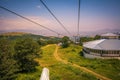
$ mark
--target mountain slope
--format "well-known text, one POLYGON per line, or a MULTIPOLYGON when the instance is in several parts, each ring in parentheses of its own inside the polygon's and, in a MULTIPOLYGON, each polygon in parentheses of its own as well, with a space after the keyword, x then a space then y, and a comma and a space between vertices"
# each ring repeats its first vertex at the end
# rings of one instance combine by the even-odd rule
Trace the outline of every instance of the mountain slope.
POLYGON ((9 39, 12 40, 20 38, 28 38, 26 37, 32 38, 36 40, 40 39, 45 40, 59 40, 61 38, 55 37, 48 37, 40 35, 33 34, 29 33, 21 32, 6 32, 8 33, 4 33, 0 34, 0 38, 4 37, 9 39))

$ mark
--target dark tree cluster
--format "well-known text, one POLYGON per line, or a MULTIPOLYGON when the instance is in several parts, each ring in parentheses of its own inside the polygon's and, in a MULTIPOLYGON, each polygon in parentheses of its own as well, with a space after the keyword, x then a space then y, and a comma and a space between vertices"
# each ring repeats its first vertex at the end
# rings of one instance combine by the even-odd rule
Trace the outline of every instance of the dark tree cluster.
POLYGON ((16 77, 16 73, 19 71, 17 63, 14 58, 12 48, 10 47, 13 47, 9 44, 11 44, 10 41, 9 41, 5 39, 0 39, 0 80, 10 80, 15 78, 16 77))
POLYGON ((38 58, 41 52, 39 44, 34 40, 29 38, 26 38, 24 39, 15 40, 15 41, 14 45, 13 42, 12 44, 10 40, 6 39, 0 39, 0 80, 12 80, 16 78, 17 77, 17 73, 24 72, 30 72, 35 70, 35 66, 39 64, 33 59, 38 58))
POLYGON ((63 48, 67 48, 69 45, 69 41, 70 43, 69 37, 65 36, 62 38, 62 46, 63 48))
POLYGON ((94 40, 97 40, 101 38, 101 36, 100 35, 96 35, 94 38, 94 40))
POLYGON ((82 46, 84 42, 86 42, 94 40, 94 38, 90 37, 80 37, 80 41, 79 45, 82 46))
POLYGON ((35 67, 37 64, 37 62, 33 60, 40 55, 39 54, 40 50, 39 52, 40 48, 38 44, 36 43, 38 42, 36 42, 31 39, 27 38, 25 39, 21 39, 17 41, 14 47, 15 51, 15 58, 19 65, 21 70, 21 71, 25 72, 23 71, 27 72, 31 72, 30 71, 35 69, 35 67))

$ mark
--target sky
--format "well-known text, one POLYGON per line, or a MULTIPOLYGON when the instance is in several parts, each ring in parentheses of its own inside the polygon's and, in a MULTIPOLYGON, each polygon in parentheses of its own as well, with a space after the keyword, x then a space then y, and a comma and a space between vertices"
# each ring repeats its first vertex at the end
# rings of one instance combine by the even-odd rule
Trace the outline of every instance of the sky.
MULTIPOLYGON (((120 0, 81 0, 80 7, 80 24, 79 28, 80 34, 86 33, 87 35, 89 31, 90 33, 95 32, 106 30, 106 31, 111 30, 115 30, 120 31, 120 0)), ((0 0, 0 6, 2 6, 17 13, 34 21, 51 29, 59 33, 64 35, 68 35, 68 34, 53 17, 39 0, 0 0)), ((71 34, 72 35, 76 35, 78 30, 77 24, 78 14, 78 0, 43 0, 43 1, 49 8, 59 20, 62 24, 63 23, 66 28, 71 34)), ((22 32, 26 32, 43 35, 53 36, 57 36, 57 34, 43 28, 39 26, 21 18, 11 13, 0 8, 0 32, 22 32)))

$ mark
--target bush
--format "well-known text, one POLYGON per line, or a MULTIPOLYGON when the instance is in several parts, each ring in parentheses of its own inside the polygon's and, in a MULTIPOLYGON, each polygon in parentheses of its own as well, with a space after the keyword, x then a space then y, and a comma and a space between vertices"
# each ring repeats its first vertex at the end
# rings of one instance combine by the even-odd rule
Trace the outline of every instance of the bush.
POLYGON ((69 37, 65 36, 62 38, 62 46, 63 48, 67 48, 69 45, 69 37))
POLYGON ((9 40, 5 39, 0 39, 0 80, 10 80, 14 79, 17 75, 16 74, 18 71, 18 66, 16 62, 13 57, 13 54, 12 50, 11 43, 9 40))
POLYGON ((84 56, 84 55, 83 51, 81 51, 79 52, 80 56, 84 56))
POLYGON ((26 72, 30 72, 34 70, 35 70, 35 66, 39 64, 33 60, 35 59, 35 58, 39 56, 40 48, 37 42, 36 43, 33 39, 27 38, 23 39, 20 39, 16 42, 15 47, 14 45, 16 55, 15 56, 16 60, 17 60, 20 67, 20 70, 24 72, 25 71, 26 72))

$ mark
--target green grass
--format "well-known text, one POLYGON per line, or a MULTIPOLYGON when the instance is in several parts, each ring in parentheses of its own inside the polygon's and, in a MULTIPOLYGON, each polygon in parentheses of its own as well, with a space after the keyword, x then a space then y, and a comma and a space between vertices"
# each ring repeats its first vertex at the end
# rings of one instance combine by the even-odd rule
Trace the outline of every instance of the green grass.
POLYGON ((87 59, 81 56, 80 57, 80 52, 82 49, 83 48, 77 45, 71 45, 70 47, 66 48, 62 49, 64 48, 60 48, 59 51, 59 55, 61 58, 66 60, 72 63, 75 63, 81 66, 83 66, 96 72, 102 75, 112 79, 113 80, 119 80, 120 76, 120 60, 114 59, 103 59, 105 60, 101 59, 87 59))
POLYGON ((36 71, 35 72, 27 73, 22 73, 18 74, 18 77, 14 80, 39 80, 42 70, 42 67, 38 66, 36 66, 36 71))
POLYGON ((45 48, 43 48, 43 53, 42 57, 39 61, 41 62, 41 66, 46 67, 50 70, 50 80, 97 80, 94 76, 82 71, 77 68, 75 68, 69 65, 64 64, 56 60, 53 54, 55 49, 55 45, 51 45, 45 48))
POLYGON ((97 80, 97 78, 90 74, 82 71, 79 69, 70 65, 64 64, 56 60, 53 54, 55 49, 55 45, 49 45, 51 46, 44 47, 42 48, 43 52, 41 58, 36 59, 38 62, 39 60, 40 66, 35 67, 37 68, 37 71, 32 73, 29 73, 25 74, 27 73, 21 74, 19 74, 18 78, 15 80, 39 80, 41 73, 43 67, 47 67, 49 69, 50 73, 50 80, 97 80))

